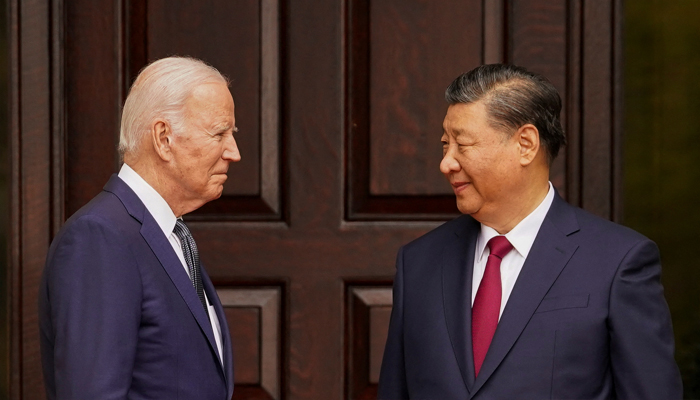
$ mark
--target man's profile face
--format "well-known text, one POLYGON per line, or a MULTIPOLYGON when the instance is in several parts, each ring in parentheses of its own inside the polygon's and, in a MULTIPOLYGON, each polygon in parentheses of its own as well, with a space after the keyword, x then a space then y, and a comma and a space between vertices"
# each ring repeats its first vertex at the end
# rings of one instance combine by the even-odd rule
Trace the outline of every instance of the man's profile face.
POLYGON ((493 128, 488 123, 486 106, 481 102, 465 104, 458 103, 449 106, 443 124, 442 142, 443 146, 443 158, 440 164, 440 169, 452 186, 456 196, 458 208, 462 213, 471 215, 480 222, 488 221, 500 212, 502 207, 511 202, 514 191, 510 190, 519 178, 516 169, 519 165, 519 153, 516 134, 509 138, 507 134, 493 128))
POLYGON ((174 136, 172 145, 174 174, 183 198, 189 201, 196 200, 203 204, 220 197, 226 180, 229 163, 239 161, 240 155, 233 134, 235 127, 234 102, 227 86, 222 83, 210 83, 197 86, 185 104, 185 122, 183 131, 174 136))

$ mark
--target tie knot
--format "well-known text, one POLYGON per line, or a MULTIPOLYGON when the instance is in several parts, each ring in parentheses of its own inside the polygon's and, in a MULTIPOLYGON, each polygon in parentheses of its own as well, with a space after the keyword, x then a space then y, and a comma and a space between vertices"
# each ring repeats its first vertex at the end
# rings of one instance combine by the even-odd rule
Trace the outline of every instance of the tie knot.
POLYGON ((185 223, 181 219, 177 219, 176 224, 173 230, 174 232, 181 240, 185 238, 190 237, 192 236, 190 232, 185 223))
POLYGON ((490 250, 490 254, 502 259, 513 247, 512 245, 505 236, 496 236, 491 239, 487 244, 490 250))

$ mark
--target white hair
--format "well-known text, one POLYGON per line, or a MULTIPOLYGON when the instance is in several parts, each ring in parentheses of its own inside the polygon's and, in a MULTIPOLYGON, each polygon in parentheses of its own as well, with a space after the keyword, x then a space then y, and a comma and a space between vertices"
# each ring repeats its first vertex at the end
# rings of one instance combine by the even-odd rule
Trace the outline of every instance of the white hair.
POLYGON ((186 57, 169 57, 155 61, 144 68, 137 77, 130 90, 123 107, 120 132, 119 151, 121 155, 136 151, 144 137, 150 129, 150 124, 157 118, 162 118, 168 122, 174 134, 178 134, 184 129, 184 107, 187 100, 197 86, 207 83, 222 83, 228 86, 229 82, 219 71, 200 60, 186 57))

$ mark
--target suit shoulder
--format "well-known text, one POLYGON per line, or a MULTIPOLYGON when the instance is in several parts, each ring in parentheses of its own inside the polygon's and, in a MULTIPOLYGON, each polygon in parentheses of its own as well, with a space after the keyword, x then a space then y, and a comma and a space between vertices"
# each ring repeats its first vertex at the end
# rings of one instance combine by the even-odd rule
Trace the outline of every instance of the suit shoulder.
POLYGON ((605 240, 613 240, 634 243, 642 241, 649 240, 646 236, 630 228, 603 218, 577 207, 573 207, 578 221, 582 230, 587 232, 590 235, 599 237, 605 240))
POLYGON ((455 235, 463 237, 465 232, 471 229, 479 229, 480 224, 470 216, 466 215, 462 215, 454 219, 446 222, 417 238, 403 246, 406 251, 420 251, 424 249, 434 249, 437 245, 442 244, 447 240, 453 238, 455 235))
POLYGON ((81 208, 68 219, 59 232, 53 242, 56 244, 64 240, 66 236, 70 237, 76 235, 84 236, 97 234, 101 236, 117 237, 121 240, 128 239, 130 234, 137 233, 140 228, 140 223, 130 216, 122 203, 114 194, 103 191, 81 208))
POLYGON ((563 203, 571 210, 571 214, 565 213, 574 217, 575 225, 561 222, 562 218, 555 222, 566 236, 568 236, 579 245, 579 252, 599 256, 603 256, 607 259, 612 260, 617 259, 621 260, 634 248, 642 245, 656 247, 653 241, 632 229, 600 217, 582 209, 563 203))
MULTIPOLYGON (((88 270, 94 271, 101 270, 116 263, 123 266, 137 264, 132 250, 134 242, 140 238, 138 223, 125 211, 121 202, 110 193, 102 192, 68 219, 64 225, 53 240, 47 254, 44 272, 44 277, 47 282, 60 274, 83 273, 88 270)), ((119 271, 134 271, 129 268, 120 268, 119 271)))
POLYGON ((85 220, 102 221, 117 226, 125 226, 132 222, 137 225, 140 225, 129 213, 119 198, 113 193, 102 191, 89 202, 74 214, 66 222, 66 226, 78 220, 85 220))

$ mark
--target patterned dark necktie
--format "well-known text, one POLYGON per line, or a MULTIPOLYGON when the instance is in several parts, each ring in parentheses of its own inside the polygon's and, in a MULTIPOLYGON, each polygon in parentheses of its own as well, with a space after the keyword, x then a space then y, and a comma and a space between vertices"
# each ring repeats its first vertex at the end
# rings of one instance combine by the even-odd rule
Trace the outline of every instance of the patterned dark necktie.
POLYGON ((477 377, 497 327, 500 310, 502 293, 500 267, 502 259, 512 248, 511 243, 503 236, 496 236, 489 241, 487 245, 490 250, 485 269, 484 275, 480 283, 472 308, 472 338, 475 373, 477 377))
POLYGON ((200 300, 204 308, 206 315, 208 315, 208 308, 205 300, 201 276, 200 263, 198 251, 194 239, 189 230, 183 221, 177 218, 174 232, 179 238, 184 257, 188 267, 190 278, 200 300))

